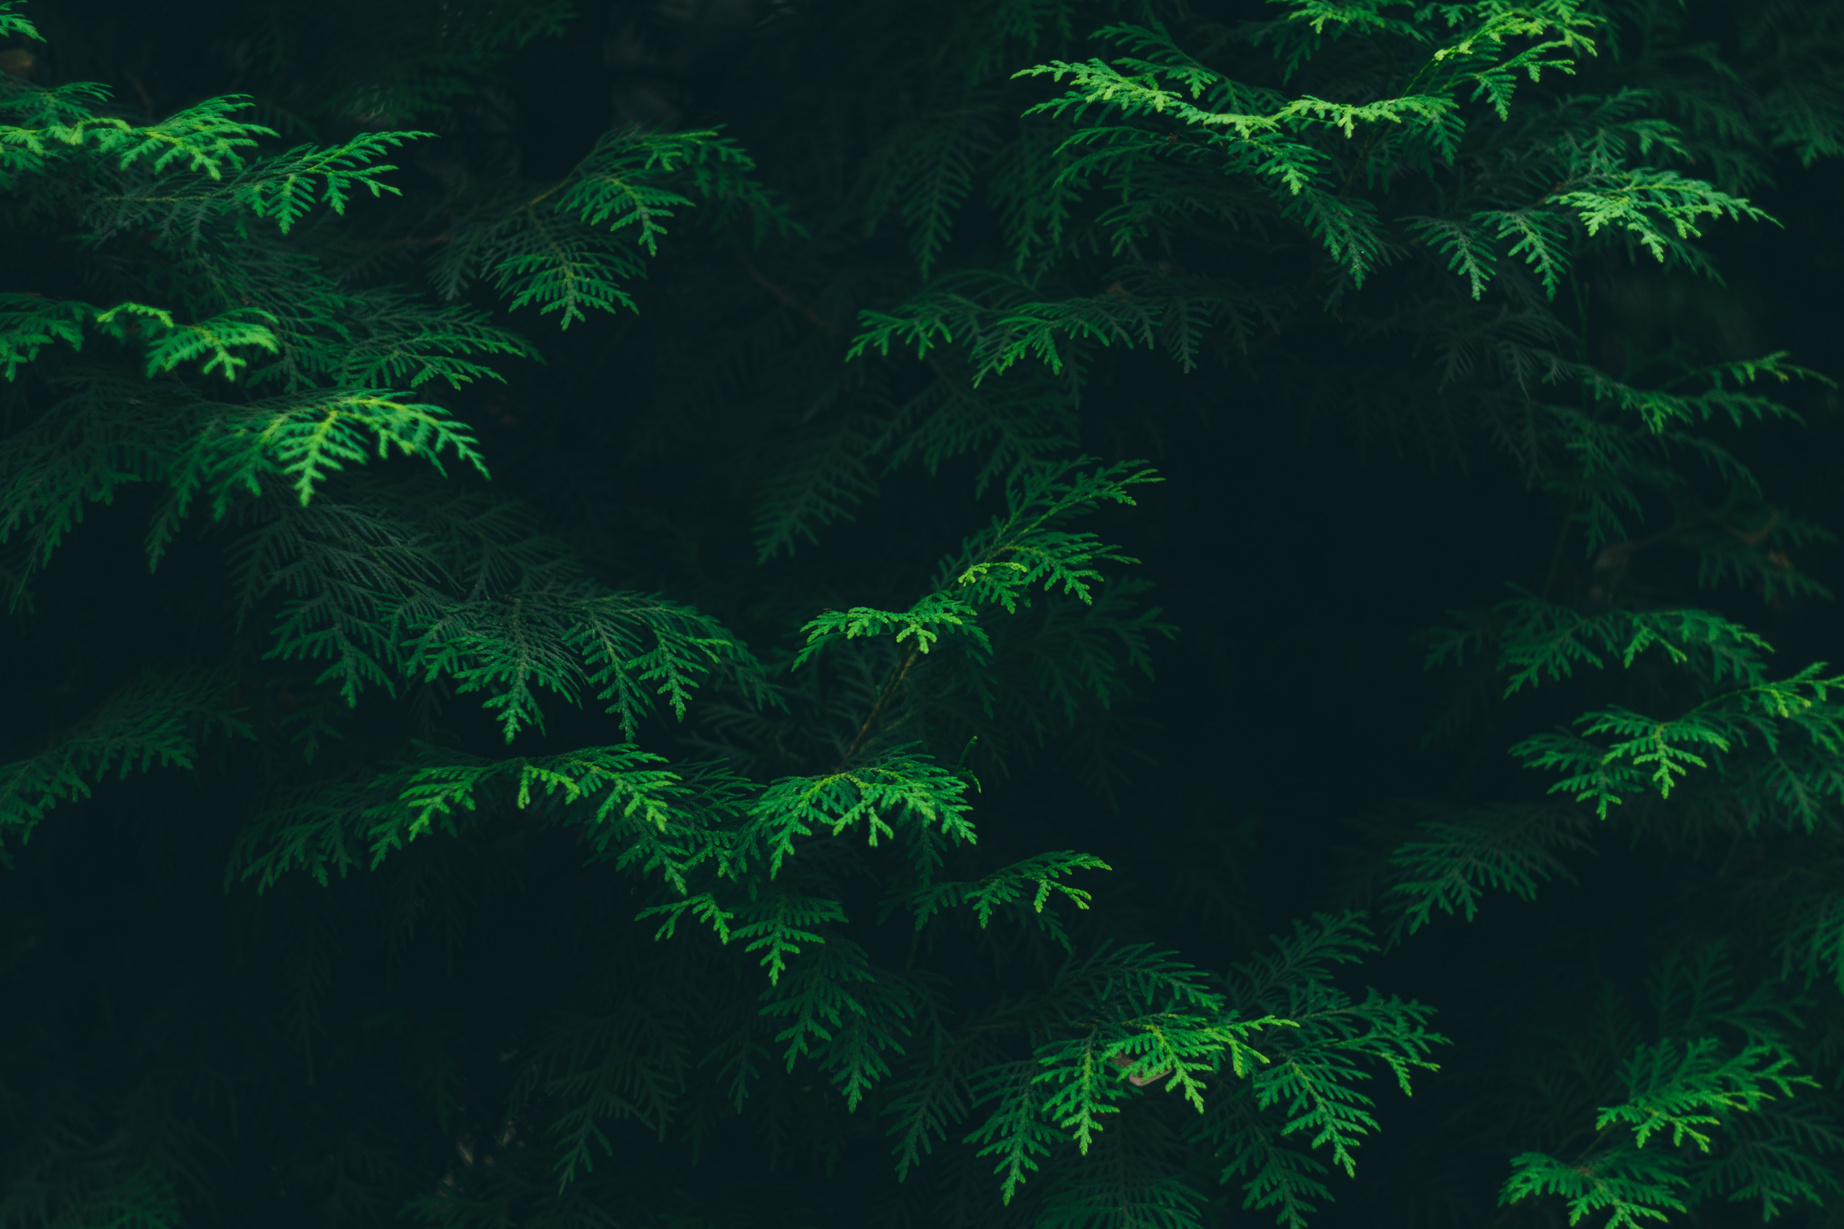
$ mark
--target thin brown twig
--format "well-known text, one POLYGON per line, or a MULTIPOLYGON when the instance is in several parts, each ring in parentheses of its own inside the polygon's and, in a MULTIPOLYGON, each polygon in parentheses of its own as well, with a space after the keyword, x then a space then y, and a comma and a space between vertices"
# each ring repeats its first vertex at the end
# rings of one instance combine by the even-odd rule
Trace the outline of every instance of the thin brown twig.
POLYGON ((912 645, 881 691, 870 712, 864 720, 851 743, 842 755, 834 774, 842 773, 871 735, 879 718, 894 699, 907 675, 919 658, 920 649, 912 645))
POLYGON ((815 325, 835 334, 843 336, 845 331, 820 315, 812 308, 797 300, 769 279, 745 253, 738 251, 736 257, 755 282, 770 293, 785 306, 800 313, 815 325))

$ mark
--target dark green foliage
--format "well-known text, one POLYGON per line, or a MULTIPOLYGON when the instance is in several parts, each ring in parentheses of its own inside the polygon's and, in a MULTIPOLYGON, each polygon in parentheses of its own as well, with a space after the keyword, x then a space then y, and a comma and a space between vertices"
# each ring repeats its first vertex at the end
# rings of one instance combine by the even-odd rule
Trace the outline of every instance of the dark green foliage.
POLYGON ((0 1229, 214 1224, 1068 1226, 1835 1223, 1844 1204, 1844 677, 1835 670, 1836 297, 1799 309, 1779 283, 1838 263, 1834 161, 1844 150, 1840 7, 1556 0, 1539 3, 811 2, 144 6, 0 0, 0 564, 12 647, 0 761, 0 1229))

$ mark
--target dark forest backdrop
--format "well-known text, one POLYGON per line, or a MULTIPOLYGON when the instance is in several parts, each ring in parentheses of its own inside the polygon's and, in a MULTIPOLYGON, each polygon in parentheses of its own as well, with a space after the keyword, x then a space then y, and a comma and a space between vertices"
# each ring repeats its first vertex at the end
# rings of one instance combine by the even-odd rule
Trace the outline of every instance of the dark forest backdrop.
POLYGON ((0 4, 0 572, 7 612, 0 770, 0 1229, 418 1223, 439 1226, 1479 1226, 1836 1223, 1844 1216, 1844 714, 1839 401, 1844 12, 1837 3, 1062 0, 174 3, 0 4))

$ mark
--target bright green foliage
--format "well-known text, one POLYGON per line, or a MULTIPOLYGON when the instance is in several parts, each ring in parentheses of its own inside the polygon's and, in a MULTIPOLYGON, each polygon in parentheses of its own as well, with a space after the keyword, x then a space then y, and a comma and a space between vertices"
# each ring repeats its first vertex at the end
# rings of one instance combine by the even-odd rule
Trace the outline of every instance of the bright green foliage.
POLYGON ((1719 1126, 1729 1111, 1755 1111, 1775 1094, 1790 1096, 1795 1083, 1817 1086, 1810 1078, 1782 1074, 1794 1061, 1771 1045, 1752 1045, 1731 1056, 1718 1053, 1718 1039, 1704 1036, 1681 1046, 1668 1041, 1653 1047, 1642 1047, 1627 1059, 1622 1075, 1630 1098, 1623 1104, 1603 1109, 1595 1124, 1601 1130, 1616 1122, 1632 1127, 1635 1145, 1643 1147, 1651 1133, 1669 1131, 1673 1147, 1689 1138, 1701 1152, 1710 1151, 1710 1136, 1697 1128, 1719 1126))
POLYGON ((1427 1055, 1445 1039, 1426 1028, 1432 1011, 1419 1004, 1370 991, 1359 1001, 1333 986, 1335 966, 1356 962, 1375 948, 1360 917, 1319 915, 1311 924, 1297 923, 1291 937, 1278 941, 1275 951, 1238 968, 1229 979, 1230 1000, 1242 1014, 1285 1013, 1263 1017, 1290 1027, 1255 1035, 1267 1056, 1266 1065, 1254 1073, 1248 1095, 1224 1100, 1204 1121, 1203 1136, 1222 1163, 1222 1180, 1241 1180, 1244 1209, 1272 1210, 1281 1226, 1298 1227, 1330 1192, 1321 1179, 1329 1166, 1300 1145, 1329 1149, 1329 1163, 1354 1173, 1356 1148, 1377 1126, 1372 1099, 1357 1087, 1379 1068, 1390 1072, 1405 1093, 1413 1070, 1435 1070, 1427 1055))
POLYGON ((1640 1156, 1635 1150, 1614 1148, 1584 1164, 1568 1165, 1542 1153, 1526 1153, 1513 1158, 1514 1175, 1505 1188, 1506 1203, 1544 1195, 1556 1195, 1566 1199, 1571 1226, 1588 1216, 1605 1212, 1608 1229, 1640 1229, 1648 1222, 1667 1222, 1670 1213, 1687 1209, 1679 1194, 1688 1181, 1674 1172, 1671 1162, 1640 1156))
POLYGON ((277 353, 277 340, 260 312, 253 319, 248 309, 236 310, 197 324, 176 324, 169 311, 129 302, 104 310, 79 301, 57 301, 30 294, 8 294, 0 300, 0 327, 6 329, 0 359, 7 363, 7 379, 12 380, 20 364, 30 362, 44 346, 61 340, 80 350, 82 346, 82 325, 87 322, 114 340, 124 342, 132 336, 148 337, 147 375, 161 374, 204 355, 210 355, 202 370, 207 374, 217 371, 230 380, 250 361, 233 353, 233 347, 256 347, 277 353))
MULTIPOLYGON (((1754 746, 1769 756, 1779 756, 1783 737, 1796 734, 1822 762, 1844 753, 1844 707, 1831 695, 1844 685, 1844 677, 1824 677, 1824 663, 1815 663, 1789 678, 1718 694, 1675 718, 1662 720, 1621 708, 1592 711, 1575 720, 1582 733, 1536 734, 1511 750, 1529 766, 1567 774, 1551 790, 1572 793, 1577 802, 1593 802, 1600 817, 1648 783, 1665 799, 1691 768, 1704 769, 1725 755, 1754 746), (1613 736, 1605 745, 1594 740, 1600 735, 1613 736)), ((1819 790, 1831 793, 1835 783, 1820 779, 1819 790)))
POLYGON ((471 435, 440 406, 404 401, 389 393, 329 391, 232 404, 208 400, 184 388, 132 386, 109 373, 91 370, 59 379, 52 387, 64 393, 44 416, 1 446, 10 482, 0 537, 25 536, 33 569, 44 567, 89 503, 111 503, 119 486, 153 481, 169 486, 169 495, 148 535, 149 558, 157 561, 195 500, 208 504, 215 520, 228 515, 237 497, 261 494, 265 480, 285 482, 302 507, 310 501, 317 486, 348 465, 397 454, 423 457, 440 470, 443 451, 485 470, 471 435))
POLYGON ((967 541, 959 558, 947 565, 942 578, 952 576, 954 583, 973 603, 998 605, 1013 614, 1035 586, 1078 597, 1086 604, 1093 604, 1092 583, 1102 578, 1092 565, 1099 562, 1133 563, 1138 561, 1118 554, 1087 531, 1068 533, 1059 527, 1068 518, 1094 509, 1105 501, 1133 505, 1129 487, 1156 480, 1151 471, 1130 462, 1084 473, 1080 460, 1071 466, 1029 472, 1008 494, 1006 513, 967 541))
POLYGON ((1087 909, 1092 893, 1063 882, 1061 877, 1079 870, 1107 870, 1112 868, 1095 856, 1071 851, 1041 854, 1001 868, 977 881, 935 883, 915 890, 902 901, 914 914, 918 931, 937 913, 961 905, 971 906, 982 930, 1001 909, 1015 915, 1016 920, 1025 921, 1025 900, 1029 900, 1029 913, 1068 948, 1069 942, 1054 912, 1046 912, 1046 905, 1054 895, 1063 897, 1079 909, 1087 909))
MULTIPOLYGON (((0 1229, 109 1224, 721 1225, 1204 1226, 1348 1220, 1424 1224, 1453 1173, 1452 1223, 1652 1225, 1836 1213, 1839 1003, 1844 973, 1844 678, 1816 658, 1824 530, 1763 435, 1817 422, 1833 378, 1761 343, 1721 281, 1722 242, 1779 223, 1754 199, 1792 167, 1844 153, 1844 19, 1728 5, 1284 0, 1255 12, 1145 0, 570 6, 453 0, 107 13, 41 0, 59 58, 21 55, 40 29, 0 0, 0 563, 22 680, 5 708, 0 830, 24 893, 78 856, 84 902, 127 938, 55 937, 71 982, 28 981, 0 1063, 0 1229), (1405 750, 1422 701, 1379 645, 1479 593, 1427 637, 1424 665, 1454 682, 1422 760, 1405 750), (1335 416, 1389 469, 1388 489, 1330 459, 1342 446, 1275 428, 1335 416), (1434 1031, 1434 1008, 1369 982, 1449 993, 1463 1026, 1434 1031), (1375 522, 1412 541, 1355 561, 1375 522), (222 882, 219 921, 183 892, 222 882), (1649 962, 1647 1022, 1625 1005, 1649 962), (1401 469, 1419 439, 1446 468, 1401 469)), ((0 979, 37 968, 38 922, 0 909, 0 979)), ((1818 248, 1797 208, 1774 206, 1790 237, 1818 248)))
POLYGON ((560 328, 587 319, 587 313, 636 307, 624 284, 644 273, 646 257, 655 255, 674 211, 695 204, 687 190, 715 206, 717 223, 749 217, 758 238, 768 229, 789 227, 787 216, 749 175, 755 165, 736 144, 713 131, 668 134, 631 131, 609 132, 564 180, 532 195, 528 186, 511 185, 453 205, 459 215, 430 267, 430 279, 445 299, 454 299, 478 278, 487 278, 513 309, 536 303, 541 315, 561 311, 560 328))
POLYGON ((1010 1027, 1024 1030, 1033 1041, 1032 1060, 995 1065, 968 1080, 973 1106, 993 1105, 982 1124, 967 1139, 980 1146, 979 1155, 995 1157, 1007 1203, 1063 1130, 1085 1155, 1108 1115, 1117 1114, 1135 1087, 1157 1085, 1168 1093, 1178 1091, 1200 1114, 1204 1109, 1205 1075, 1220 1075, 1226 1066, 1233 1077, 1246 1078, 1254 1066, 1269 1061, 1248 1043, 1269 1029, 1293 1023, 1273 1017, 1242 1019, 1227 1009, 1226 998, 1207 989, 1195 971, 1163 954, 1133 948, 1099 952, 1085 959, 1070 958, 1042 999, 1021 1003, 1005 1020, 1010 1027))
MULTIPOLYGON (((967 540, 958 556, 945 561, 937 578, 947 586, 923 597, 904 613, 861 608, 826 612, 803 627, 808 641, 794 662, 796 668, 830 644, 856 637, 894 634, 895 642, 906 645, 910 661, 926 653, 945 634, 968 638, 977 657, 991 653, 992 640, 977 620, 981 607, 996 607, 1009 615, 1030 602, 1030 593, 1040 585, 1048 592, 1074 596, 1087 606, 1095 605, 1094 586, 1103 576, 1094 563, 1137 563, 1101 541, 1092 532, 1062 530, 1061 523, 1106 501, 1133 505, 1129 487, 1157 479, 1133 462, 1084 473, 1081 460, 1070 466, 1030 470, 1007 490, 1007 512, 967 540)), ((1132 663, 1147 669, 1145 630, 1123 631, 1132 663)))
POLYGON ((1153 345, 1163 317, 1136 303, 1125 293, 1047 303, 1033 302, 1029 286, 1004 277, 981 273, 955 279, 943 278, 905 314, 866 312, 864 322, 870 327, 854 341, 853 358, 874 349, 885 356, 894 346, 913 346, 919 358, 927 356, 932 348, 960 340, 972 342, 976 381, 1002 374, 1022 359, 1036 357, 1057 375, 1065 372, 1064 337, 1110 345, 1114 343, 1153 345))
POLYGON ((1726 953, 1716 946, 1661 963, 1648 987, 1659 1029, 1656 1042, 1639 1038, 1617 1001, 1603 1005, 1612 1037, 1627 1048, 1616 1067, 1603 1068, 1605 1086, 1584 1091, 1620 1098, 1595 1110, 1594 1134, 1581 1154, 1566 1162, 1541 1151, 1516 1156, 1501 1199, 1506 1204, 1542 1195, 1563 1196, 1572 1224, 1606 1211, 1606 1225, 1640 1226, 1688 1209, 1688 1199, 1721 1194, 1733 1200, 1760 1199, 1763 1216, 1770 1219, 1781 1206, 1844 1192, 1822 1157, 1844 1144, 1831 1128, 1785 1102, 1801 1087, 1817 1087, 1815 1080, 1795 1072, 1789 1039, 1798 1022, 1793 1003, 1777 999, 1769 985, 1737 997, 1726 953))
POLYGON ((253 495, 261 493, 261 477, 273 475, 286 481, 304 507, 317 487, 348 464, 364 464, 375 447, 378 459, 388 459, 394 447, 400 455, 425 457, 440 470, 441 453, 451 452, 484 473, 485 466, 470 436, 439 406, 405 403, 386 390, 378 392, 336 392, 255 402, 225 412, 202 431, 184 457, 175 484, 180 516, 194 492, 211 493, 215 515, 222 518, 237 487, 253 495))
POLYGON ((811 836, 817 828, 828 827, 834 837, 862 822, 869 846, 876 847, 880 836, 893 839, 897 834, 891 820, 937 830, 952 841, 974 841, 975 833, 965 817, 970 808, 962 799, 968 782, 921 757, 896 751, 863 766, 815 777, 784 778, 770 785, 754 809, 746 838, 750 846, 764 851, 771 878, 780 870, 783 860, 794 852, 796 839, 811 836))
POLYGON ((802 629, 807 635, 807 642, 796 662, 797 666, 832 642, 862 636, 880 636, 894 632, 897 644, 913 638, 915 650, 925 655, 943 634, 968 636, 979 649, 990 650, 990 640, 978 626, 976 608, 950 593, 930 593, 905 612, 889 612, 856 607, 844 612, 828 611, 812 620, 802 629))
POLYGON ((371 865, 439 823, 452 834, 459 814, 477 810, 484 787, 502 782, 513 788, 517 808, 596 801, 595 824, 601 824, 615 814, 623 822, 636 816, 663 831, 668 826, 669 802, 684 794, 677 775, 649 767, 660 760, 630 747, 587 749, 567 756, 464 764, 427 764, 401 769, 378 780, 364 791, 338 789, 274 809, 246 843, 239 869, 242 877, 258 877, 265 888, 290 870, 306 870, 324 884, 333 870, 343 876, 363 861, 344 838, 347 824, 361 822, 366 826, 355 833, 371 843, 371 865), (361 811, 353 810, 358 799, 376 799, 361 811))

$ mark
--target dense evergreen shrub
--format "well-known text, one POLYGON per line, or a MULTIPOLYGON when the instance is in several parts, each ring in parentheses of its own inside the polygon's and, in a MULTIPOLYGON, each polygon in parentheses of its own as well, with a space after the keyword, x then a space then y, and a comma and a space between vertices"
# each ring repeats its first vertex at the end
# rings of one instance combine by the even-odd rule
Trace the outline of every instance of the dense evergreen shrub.
POLYGON ((1837 3, 1050 0, 149 4, 0 2, 0 569, 9 621, 0 792, 0 1226, 361 1225, 1452 1225, 1836 1223, 1844 1203, 1844 688, 1835 611, 1837 155, 1844 151, 1844 35, 1837 3))

